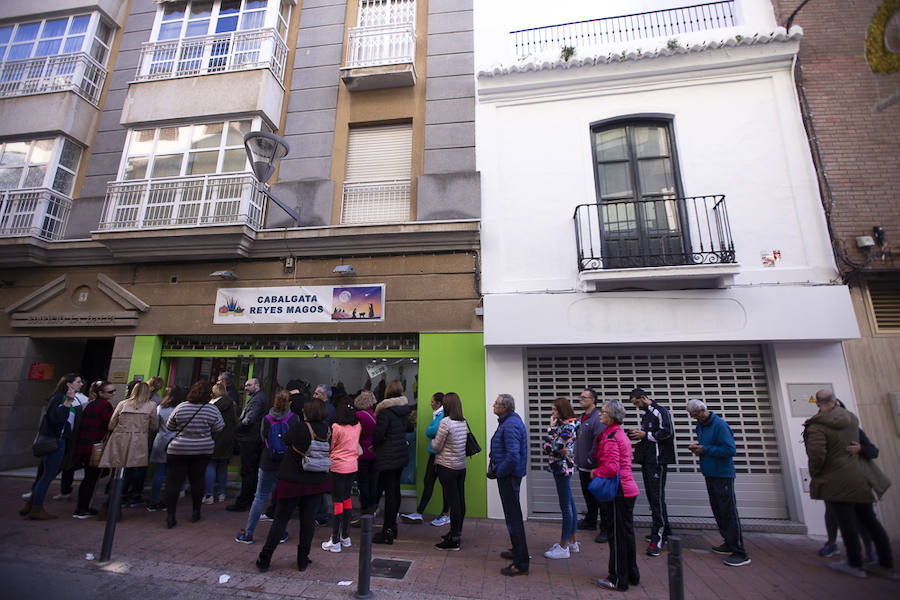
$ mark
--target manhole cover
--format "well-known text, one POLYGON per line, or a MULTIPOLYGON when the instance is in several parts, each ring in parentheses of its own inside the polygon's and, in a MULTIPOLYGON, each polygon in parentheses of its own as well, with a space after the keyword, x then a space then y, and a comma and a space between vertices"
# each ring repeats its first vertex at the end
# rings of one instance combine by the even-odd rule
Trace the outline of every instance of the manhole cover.
POLYGON ((408 571, 412 564, 412 561, 391 559, 374 558, 371 563, 372 575, 374 577, 394 579, 400 580, 404 579, 408 571))

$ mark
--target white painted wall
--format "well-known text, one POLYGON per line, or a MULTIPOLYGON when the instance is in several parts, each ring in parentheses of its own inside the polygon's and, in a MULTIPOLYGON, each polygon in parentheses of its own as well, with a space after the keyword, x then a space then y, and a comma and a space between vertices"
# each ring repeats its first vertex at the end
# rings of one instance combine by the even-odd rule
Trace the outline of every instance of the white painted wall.
POLYGON ((770 44, 760 55, 754 47, 716 51, 718 57, 681 56, 531 73, 479 78, 480 101, 476 109, 478 161, 483 183, 482 237, 485 293, 575 289, 577 268, 573 213, 577 205, 596 201, 589 126, 593 121, 641 113, 660 113, 673 115, 673 128, 685 195, 724 194, 741 272, 734 282, 739 285, 800 282, 829 283, 836 275, 813 169, 794 94, 790 70, 790 44, 770 44), (763 268, 759 253, 776 249, 782 252, 782 262, 775 268, 763 268), (669 68, 670 58, 680 59, 676 72, 656 76, 654 67, 669 68), (727 69, 728 60, 761 61, 754 65, 727 69))
POLYGON ((786 343, 772 345, 771 354, 775 362, 774 368, 769 367, 773 382, 772 395, 775 420, 781 429, 783 440, 781 446, 782 457, 785 464, 785 481, 791 486, 788 496, 795 499, 798 519, 806 524, 810 535, 825 535, 824 514, 824 502, 810 499, 808 492, 803 492, 800 472, 800 468, 807 468, 808 461, 802 441, 802 428, 805 418, 791 416, 787 385, 793 383, 831 383, 835 393, 853 413, 858 412, 841 343, 819 344, 786 343))

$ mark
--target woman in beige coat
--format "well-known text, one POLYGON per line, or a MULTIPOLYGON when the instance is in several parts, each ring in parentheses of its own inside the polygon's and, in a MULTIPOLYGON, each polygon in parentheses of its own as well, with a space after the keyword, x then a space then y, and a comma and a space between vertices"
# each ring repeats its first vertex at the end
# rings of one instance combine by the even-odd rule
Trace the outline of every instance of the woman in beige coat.
POLYGON ((150 431, 156 431, 157 425, 156 404, 151 399, 151 393, 148 384, 144 382, 138 382, 132 390, 131 396, 117 405, 109 422, 110 434, 98 467, 103 468, 136 467, 147 467, 149 458, 148 447, 148 436, 150 431))

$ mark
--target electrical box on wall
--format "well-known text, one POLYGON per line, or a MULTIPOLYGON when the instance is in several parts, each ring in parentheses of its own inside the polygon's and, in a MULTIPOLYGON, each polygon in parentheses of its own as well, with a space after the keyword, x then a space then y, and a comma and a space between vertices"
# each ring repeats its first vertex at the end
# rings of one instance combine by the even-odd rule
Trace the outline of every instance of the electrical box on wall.
POLYGON ((900 435, 900 392, 893 392, 889 393, 890 403, 895 425, 895 428, 898 435, 900 435))
POLYGON ((825 389, 833 392, 833 387, 831 383, 810 383, 796 384, 788 383, 787 390, 790 401, 791 412, 791 416, 796 417, 810 417, 814 415, 818 412, 818 408, 815 402, 815 394, 820 390, 825 389))
POLYGON ((803 491, 806 493, 810 493, 810 484, 811 480, 808 468, 800 468, 800 477, 803 491))

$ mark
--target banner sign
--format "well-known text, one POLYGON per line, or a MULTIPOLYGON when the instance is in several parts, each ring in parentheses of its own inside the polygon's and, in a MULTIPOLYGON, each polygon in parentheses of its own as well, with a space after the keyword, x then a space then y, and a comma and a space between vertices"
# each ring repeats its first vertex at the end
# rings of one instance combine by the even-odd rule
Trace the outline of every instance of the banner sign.
POLYGON ((311 323, 357 321, 383 321, 384 284, 340 286, 301 286, 250 288, 220 288, 217 292, 214 316, 214 324, 279 323, 311 323))

